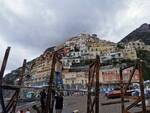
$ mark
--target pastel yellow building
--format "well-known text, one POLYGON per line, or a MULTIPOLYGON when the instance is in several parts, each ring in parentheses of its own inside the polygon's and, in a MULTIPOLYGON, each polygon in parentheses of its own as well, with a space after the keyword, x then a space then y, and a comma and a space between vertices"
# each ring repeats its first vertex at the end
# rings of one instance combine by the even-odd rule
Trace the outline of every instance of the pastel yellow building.
POLYGON ((25 85, 28 86, 37 86, 46 85, 50 75, 51 67, 52 59, 51 61, 52 57, 51 59, 51 53, 49 52, 47 52, 45 53, 39 57, 34 60, 34 62, 32 62, 30 72, 30 79, 26 81, 25 80, 25 85))
POLYGON ((88 81, 88 75, 87 74, 89 73, 81 71, 79 72, 74 72, 76 71, 72 72, 63 72, 63 82, 65 87, 69 89, 79 89, 86 88, 88 81))
POLYGON ((128 59, 133 60, 137 59, 137 54, 135 49, 133 48, 127 48, 123 49, 123 55, 125 59, 128 59))
POLYGON ((91 56, 96 57, 96 55, 102 55, 114 52, 116 51, 116 46, 111 44, 108 42, 108 43, 105 41, 99 41, 101 42, 91 44, 91 46, 89 46, 89 51, 90 55, 93 55, 91 56))
POLYGON ((135 41, 132 41, 127 44, 126 47, 129 48, 142 49, 144 50, 145 48, 145 43, 139 40, 135 41))

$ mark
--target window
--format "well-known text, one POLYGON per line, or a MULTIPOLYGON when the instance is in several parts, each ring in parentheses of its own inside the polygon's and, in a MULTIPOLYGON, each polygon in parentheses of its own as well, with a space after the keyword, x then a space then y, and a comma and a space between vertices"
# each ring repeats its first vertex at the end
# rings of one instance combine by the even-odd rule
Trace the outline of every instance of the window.
POLYGON ((77 60, 76 58, 76 63, 79 62, 78 58, 77 60))
POLYGON ((85 80, 86 85, 87 84, 87 80, 85 80))
POLYGON ((74 84, 74 80, 72 80, 72 84, 74 84))
POLYGON ((84 84, 84 81, 82 79, 82 84, 84 84))
POLYGON ((73 63, 75 63, 75 60, 73 60, 73 63))

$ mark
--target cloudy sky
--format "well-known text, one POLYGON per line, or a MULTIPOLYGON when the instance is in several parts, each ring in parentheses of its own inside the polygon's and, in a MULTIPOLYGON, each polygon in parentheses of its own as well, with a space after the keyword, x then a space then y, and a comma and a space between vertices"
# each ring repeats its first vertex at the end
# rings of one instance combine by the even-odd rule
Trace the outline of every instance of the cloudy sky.
POLYGON ((59 44, 63 42, 73 36, 80 34, 81 32, 88 33, 96 33, 100 38, 112 41, 117 42, 133 30, 139 26, 144 23, 150 23, 150 17, 149 13, 150 9, 150 0, 0 0, 0 62, 2 62, 3 55, 5 50, 7 46, 11 46, 11 50, 8 62, 6 73, 13 69, 15 69, 22 64, 23 59, 26 58, 30 60, 38 56, 47 48, 51 46, 59 44))

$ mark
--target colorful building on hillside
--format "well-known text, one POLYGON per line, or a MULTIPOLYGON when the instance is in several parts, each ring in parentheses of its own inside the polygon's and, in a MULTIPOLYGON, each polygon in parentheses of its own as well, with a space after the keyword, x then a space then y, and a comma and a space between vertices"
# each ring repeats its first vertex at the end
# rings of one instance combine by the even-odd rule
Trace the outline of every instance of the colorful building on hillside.
POLYGON ((122 51, 124 58, 125 59, 136 60, 137 58, 137 53, 135 48, 127 48, 126 46, 126 48, 122 50, 122 51))
MULTIPOLYGON (((105 92, 106 91, 111 90, 119 86, 118 84, 120 83, 120 74, 119 69, 120 71, 119 67, 108 66, 106 67, 102 67, 100 70, 100 76, 99 74, 100 78, 101 88, 100 87, 101 91, 101 92, 105 92)), ((125 69, 123 72, 123 80, 126 84, 127 82, 128 81, 133 70, 133 67, 132 67, 125 69)), ((137 70, 136 69, 132 79, 132 82, 138 82, 139 80, 139 71, 137 70)))
POLYGON ((24 84, 27 86, 42 86, 47 85, 48 80, 50 75, 51 70, 52 56, 51 52, 49 51, 45 51, 44 54, 43 54, 39 57, 34 60, 34 62, 32 62, 31 67, 29 71, 30 77, 28 80, 24 81, 24 84))

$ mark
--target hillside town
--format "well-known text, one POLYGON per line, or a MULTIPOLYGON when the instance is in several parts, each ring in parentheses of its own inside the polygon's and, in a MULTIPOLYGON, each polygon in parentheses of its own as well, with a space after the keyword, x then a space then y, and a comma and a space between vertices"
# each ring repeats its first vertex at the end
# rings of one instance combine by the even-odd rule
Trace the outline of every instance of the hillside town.
POLYGON ((150 113, 150 17, 149 13, 150 7, 150 0, 59 0, 61 1, 53 0, 0 0, 0 113, 150 113))
MULTIPOLYGON (((46 49, 43 54, 28 63, 27 75, 24 79, 24 85, 27 86, 44 86, 48 85, 48 82, 50 75, 52 60, 52 55, 51 57, 52 52, 60 48, 64 48, 66 49, 66 53, 61 60, 62 60, 63 68, 62 74, 63 84, 65 88, 70 89, 77 89, 75 90, 83 89, 83 90, 87 88, 88 78, 88 74, 89 64, 95 59, 97 55, 100 56, 100 61, 102 65, 100 68, 99 83, 103 84, 100 90, 102 92, 115 88, 119 82, 120 79, 119 74, 119 67, 118 63, 114 63, 123 60, 129 60, 133 61, 137 59, 137 55, 136 51, 139 50, 137 49, 150 51, 150 45, 145 45, 144 42, 140 41, 141 40, 133 41, 129 42, 125 44, 119 43, 121 44, 111 42, 106 40, 103 40, 100 38, 95 34, 87 34, 81 33, 80 35, 72 37, 67 41, 64 44, 46 49)), ((12 79, 9 75, 16 76, 13 83, 14 85, 17 78, 17 70, 15 70, 5 76, 8 82, 10 78, 12 79)), ((124 80, 128 80, 131 73, 132 68, 131 68, 124 70, 124 80)), ((139 80, 139 74, 137 70, 134 75, 134 77, 133 81, 135 82, 139 80)))

